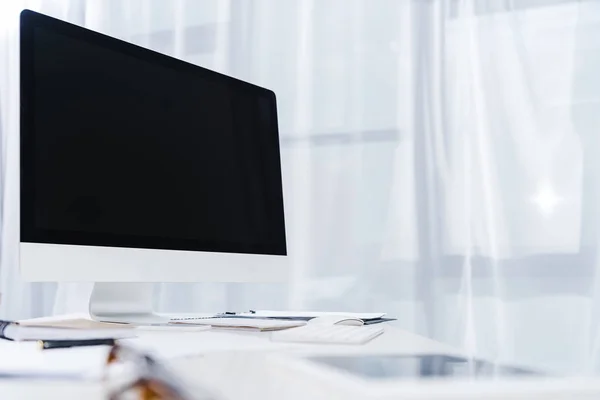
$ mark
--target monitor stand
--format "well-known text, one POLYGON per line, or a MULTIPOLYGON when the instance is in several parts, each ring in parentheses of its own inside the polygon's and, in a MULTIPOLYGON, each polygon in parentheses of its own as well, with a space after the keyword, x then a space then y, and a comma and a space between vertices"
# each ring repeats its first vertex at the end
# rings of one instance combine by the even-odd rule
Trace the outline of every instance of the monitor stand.
POLYGON ((154 287, 154 283, 128 283, 106 282, 96 282, 94 284, 89 304, 89 312, 92 319, 97 321, 119 323, 126 323, 138 325, 145 325, 167 323, 169 318, 155 313, 153 309, 154 287))

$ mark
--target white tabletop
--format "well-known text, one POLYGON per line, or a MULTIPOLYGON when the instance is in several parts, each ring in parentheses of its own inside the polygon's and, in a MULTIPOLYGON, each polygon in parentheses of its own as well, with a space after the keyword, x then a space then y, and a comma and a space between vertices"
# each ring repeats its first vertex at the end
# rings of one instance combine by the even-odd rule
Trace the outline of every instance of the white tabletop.
MULTIPOLYGON (((175 372, 191 385, 197 384, 204 385, 226 398, 265 398, 262 388, 269 378, 264 376, 266 355, 287 352, 316 352, 320 351, 385 353, 390 351, 399 352, 456 352, 456 350, 441 343, 397 329, 387 327, 385 333, 364 346, 349 346, 299 345, 276 343, 270 342, 270 334, 266 332, 221 331, 216 329, 198 332, 173 332, 137 331, 139 338, 131 339, 131 343, 164 359, 175 372)), ((95 399, 104 397, 104 389, 99 382, 49 381, 17 379, 0 379, 0 391, 4 398, 31 398, 42 397, 95 399)), ((85 317, 84 315, 70 315, 40 319, 38 321, 85 317)))
POLYGON ((459 400, 493 399, 530 400, 536 399, 553 400, 588 400, 600 398, 600 381, 592 379, 568 378, 551 378, 501 379, 479 382, 467 379, 369 381, 335 371, 331 368, 320 367, 306 360, 306 355, 347 355, 351 354, 374 355, 430 354, 465 355, 460 350, 430 339, 386 325, 384 334, 363 346, 331 345, 296 345, 281 349, 278 343, 269 343, 268 334, 237 333, 242 337, 253 336, 264 342, 265 347, 246 351, 209 352, 203 356, 177 360, 171 364, 179 376, 189 383, 201 385, 225 399, 245 399, 328 400, 333 399, 356 400, 444 400, 448 399, 459 400))
MULTIPOLYGON (((281 389, 273 376, 272 358, 283 354, 292 355, 315 354, 412 354, 416 353, 433 354, 461 354, 458 350, 439 342, 395 328, 387 326, 384 334, 364 345, 323 345, 313 344, 289 345, 286 349, 279 343, 270 342, 268 333, 253 333, 237 332, 239 336, 259 338, 266 346, 260 349, 244 351, 211 352, 203 356, 177 360, 171 365, 185 381, 203 385, 212 391, 226 399, 272 399, 291 398, 289 392, 287 397, 281 397, 281 389)), ((331 393, 324 393, 324 398, 335 398, 331 393)), ((292 389, 303 399, 302 390, 292 389)))
MULTIPOLYGON (((320 399, 393 399, 397 398, 426 399, 458 398, 447 395, 454 393, 462 399, 473 398, 519 398, 524 393, 533 394, 524 398, 536 398, 533 393, 542 393, 541 398, 550 399, 580 399, 597 398, 600 388, 598 382, 564 382, 509 384, 495 383, 485 387, 472 382, 450 386, 446 383, 438 384, 399 384, 371 386, 359 382, 343 383, 348 377, 337 377, 328 371, 308 368, 299 361, 304 355, 325 354, 451 354, 460 355, 461 351, 445 344, 386 325, 385 333, 363 346, 333 345, 295 345, 271 342, 269 333, 212 330, 197 332, 138 332, 139 338, 131 339, 131 344, 156 355, 164 360, 169 368, 193 389, 196 385, 207 389, 223 399, 320 399), (520 396, 490 397, 489 389, 497 393, 516 393, 520 396), (568 391, 572 388, 589 388, 576 398, 568 391), (556 389, 558 394, 555 398, 548 395, 544 387, 556 389), (411 395, 398 395, 400 388, 411 395)), ((0 392, 3 398, 84 398, 88 400, 104 398, 106 389, 98 382, 53 381, 0 379, 0 392)))

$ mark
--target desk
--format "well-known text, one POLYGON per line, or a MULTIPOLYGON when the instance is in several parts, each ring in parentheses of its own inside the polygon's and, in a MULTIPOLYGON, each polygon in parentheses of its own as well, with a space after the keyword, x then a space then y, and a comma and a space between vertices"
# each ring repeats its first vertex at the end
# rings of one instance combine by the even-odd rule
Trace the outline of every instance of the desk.
MULTIPOLYGON (((269 399, 268 390, 270 384, 268 362, 268 355, 279 354, 283 350, 292 352, 319 351, 334 348, 336 352, 350 352, 363 351, 383 353, 392 350, 398 352, 456 352, 456 350, 441 343, 388 326, 385 333, 364 346, 285 345, 270 342, 268 332, 253 332, 229 331, 225 336, 230 338, 231 344, 223 343, 223 335, 217 334, 218 330, 191 333, 172 332, 174 333, 137 331, 140 342, 153 343, 156 337, 158 347, 165 338, 173 342, 200 340, 207 343, 204 347, 212 348, 211 341, 218 337, 218 343, 213 344, 219 350, 187 357, 168 360, 169 367, 191 385, 203 385, 227 399, 269 399)), ((103 386, 98 382, 84 383, 53 381, 5 380, 0 379, 0 392, 3 398, 84 398, 88 400, 104 398, 103 386)), ((85 315, 74 314, 72 315, 37 319, 37 321, 85 317, 85 315)), ((158 354, 168 355, 168 351, 161 350, 158 354)))
MULTIPOLYGON (((544 378, 480 381, 442 379, 438 380, 402 381, 369 383, 325 368, 318 368, 302 359, 306 355, 367 354, 437 354, 464 355, 459 349, 387 325, 384 334, 363 346, 319 345, 301 345, 281 351, 271 351, 267 349, 260 351, 211 353, 201 357, 178 360, 172 363, 172 368, 191 385, 200 384, 226 399, 342 400, 508 400, 596 400, 600 398, 600 380, 573 378, 544 378)), ((263 335, 264 340, 268 340, 268 335, 263 335)))
MULTIPOLYGON (((402 383, 411 395, 398 396, 398 391, 391 388, 380 391, 366 390, 358 384, 342 390, 325 374, 316 373, 312 370, 303 371, 301 366, 290 367, 293 357, 305 354, 342 354, 355 353, 384 354, 443 353, 461 355, 459 350, 438 342, 387 325, 385 333, 364 346, 320 345, 290 345, 286 347, 279 343, 270 343, 269 333, 245 332, 236 331, 224 336, 231 340, 231 351, 223 340, 223 335, 216 334, 219 330, 189 333, 174 332, 170 333, 139 332, 140 341, 152 342, 161 335, 164 344, 166 334, 170 341, 202 341, 204 348, 211 349, 211 340, 219 338, 215 345, 219 349, 187 357, 167 360, 169 367, 193 388, 195 384, 205 387, 223 399, 258 399, 262 400, 279 399, 292 400, 309 398, 313 400, 342 398, 346 400, 381 399, 477 399, 481 398, 492 399, 592 399, 600 398, 600 384, 596 381, 570 381, 562 379, 557 381, 541 382, 508 383, 496 382, 483 384, 470 382, 418 383, 402 383), (548 396, 549 389, 559 394, 555 396, 548 396), (240 343, 248 343, 246 350, 240 343), (576 396, 573 391, 580 392, 576 396)), ((98 382, 76 382, 13 380, 0 380, 0 391, 2 399, 23 398, 83 398, 91 400, 104 398, 104 387, 98 382)))
MULTIPOLYGON (((387 325, 385 333, 367 344, 360 346, 336 345, 294 345, 282 352, 278 349, 271 351, 267 349, 260 351, 210 353, 202 357, 177 360, 172 363, 172 368, 188 382, 201 384, 227 399, 282 399, 291 400, 295 398, 302 399, 308 398, 315 399, 313 391, 321 392, 323 400, 337 398, 329 390, 320 391, 318 385, 310 389, 311 382, 305 382, 299 389, 298 384, 285 388, 281 387, 281 381, 292 382, 297 376, 284 376, 284 371, 273 362, 283 354, 354 354, 358 353, 379 354, 414 354, 415 352, 429 354, 442 353, 459 355, 461 351, 441 343, 387 325)), ((269 343, 269 333, 245 333, 259 337, 267 343, 269 343)))

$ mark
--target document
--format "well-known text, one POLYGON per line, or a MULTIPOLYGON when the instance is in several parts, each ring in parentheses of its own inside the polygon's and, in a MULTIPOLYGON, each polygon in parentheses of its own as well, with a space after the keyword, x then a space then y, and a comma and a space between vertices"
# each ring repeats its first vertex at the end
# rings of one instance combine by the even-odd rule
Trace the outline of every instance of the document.
POLYGON ((276 331, 305 325, 306 321, 298 321, 255 318, 216 317, 214 318, 201 318, 197 319, 191 318, 174 322, 170 322, 175 325, 181 324, 194 325, 209 325, 214 328, 237 329, 263 331, 276 331))
POLYGON ((343 316, 356 318, 364 320, 379 319, 384 317, 387 313, 365 313, 343 312, 334 312, 312 311, 283 311, 261 310, 257 310, 257 311, 240 314, 243 316, 250 316, 270 318, 304 318, 308 319, 323 316, 343 316))

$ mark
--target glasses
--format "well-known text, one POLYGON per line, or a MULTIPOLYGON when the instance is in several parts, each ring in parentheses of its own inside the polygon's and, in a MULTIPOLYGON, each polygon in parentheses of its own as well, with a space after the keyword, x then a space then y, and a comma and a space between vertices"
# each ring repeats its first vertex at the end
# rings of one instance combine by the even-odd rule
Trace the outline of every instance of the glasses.
POLYGON ((108 399, 113 400, 122 400, 134 398, 141 400, 216 400, 216 398, 207 392, 200 389, 194 391, 193 396, 183 383, 167 368, 150 356, 126 346, 114 344, 107 357, 105 373, 103 379, 105 383, 112 383, 109 388, 108 399))

